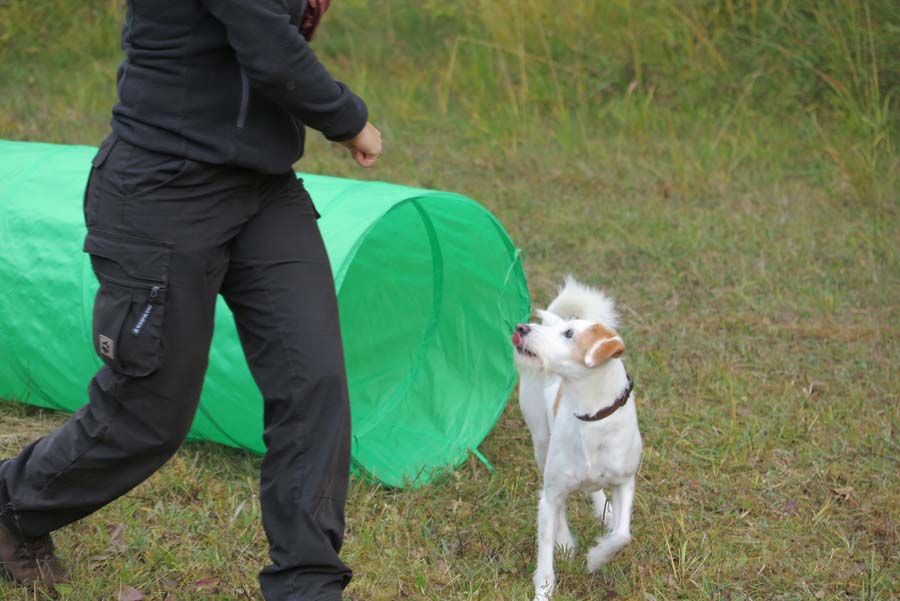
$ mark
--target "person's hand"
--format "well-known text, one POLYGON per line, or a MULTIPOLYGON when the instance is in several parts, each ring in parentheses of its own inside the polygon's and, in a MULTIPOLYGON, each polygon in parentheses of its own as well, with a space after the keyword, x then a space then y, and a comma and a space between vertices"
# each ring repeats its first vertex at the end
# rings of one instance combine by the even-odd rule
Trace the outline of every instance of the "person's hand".
POLYGON ((352 158, 360 165, 367 168, 373 166, 382 153, 382 139, 381 132, 374 126, 371 123, 367 122, 363 129, 353 138, 341 143, 350 150, 352 158))

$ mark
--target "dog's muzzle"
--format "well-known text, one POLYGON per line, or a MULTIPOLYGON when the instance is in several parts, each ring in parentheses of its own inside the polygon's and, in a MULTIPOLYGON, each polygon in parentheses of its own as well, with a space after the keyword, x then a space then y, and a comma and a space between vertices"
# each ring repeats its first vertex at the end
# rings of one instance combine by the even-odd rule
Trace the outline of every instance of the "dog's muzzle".
POLYGON ((535 353, 526 348, 525 336, 531 331, 530 326, 523 324, 518 324, 512 336, 512 343, 519 354, 529 357, 536 357, 535 353))

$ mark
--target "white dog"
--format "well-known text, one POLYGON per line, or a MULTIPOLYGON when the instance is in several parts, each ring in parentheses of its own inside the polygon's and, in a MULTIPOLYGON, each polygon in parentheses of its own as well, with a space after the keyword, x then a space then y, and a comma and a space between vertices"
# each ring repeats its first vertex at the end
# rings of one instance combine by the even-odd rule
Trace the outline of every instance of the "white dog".
POLYGON ((600 291, 583 285, 569 277, 557 297, 545 311, 537 311, 543 323, 519 324, 512 338, 520 380, 519 396, 521 409, 532 436, 537 464, 543 478, 538 515, 537 567, 534 577, 535 601, 549 601, 555 586, 553 562, 554 546, 558 545, 570 554, 574 552, 575 543, 566 521, 565 500, 572 491, 581 490, 592 494, 595 512, 608 531, 589 552, 587 558, 589 571, 594 571, 607 562, 631 541, 630 524, 636 477, 642 449, 631 380, 620 357, 624 351, 623 341, 614 330, 619 325, 613 301, 600 291), (606 488, 611 495, 611 512, 607 510, 606 488))

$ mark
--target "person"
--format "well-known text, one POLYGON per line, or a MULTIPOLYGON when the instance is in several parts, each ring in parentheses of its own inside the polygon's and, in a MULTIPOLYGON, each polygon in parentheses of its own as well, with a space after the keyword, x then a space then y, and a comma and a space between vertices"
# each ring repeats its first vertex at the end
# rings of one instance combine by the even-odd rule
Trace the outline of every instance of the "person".
POLYGON ((149 477, 175 453, 187 434, 195 414, 207 365, 217 294, 223 295, 234 315, 242 347, 264 403, 264 456, 261 463, 260 504, 271 562, 258 576, 266 600, 338 600, 352 573, 340 559, 349 471, 350 418, 347 385, 333 277, 317 224, 318 212, 291 166, 303 155, 305 125, 346 146, 359 166, 372 167, 382 152, 381 134, 369 121, 365 103, 324 69, 309 45, 330 0, 129 0, 121 39, 125 57, 117 75, 118 102, 112 111, 111 132, 94 156, 83 203, 87 233, 84 246, 100 284, 93 312, 93 342, 104 365, 88 384, 88 403, 59 428, 0 464, 0 558, 12 577, 23 584, 52 584, 66 576, 55 554, 50 533, 99 509, 149 477))

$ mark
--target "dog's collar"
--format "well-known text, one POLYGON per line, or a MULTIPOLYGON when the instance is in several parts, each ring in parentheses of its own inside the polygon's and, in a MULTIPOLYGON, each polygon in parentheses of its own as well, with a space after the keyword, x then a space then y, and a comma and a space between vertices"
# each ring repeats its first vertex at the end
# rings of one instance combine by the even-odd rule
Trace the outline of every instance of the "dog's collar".
POLYGON ((580 420, 589 422, 601 420, 611 415, 619 408, 625 405, 633 390, 633 381, 630 375, 626 374, 627 380, 626 388, 622 392, 614 401, 611 405, 600 410, 593 414, 574 414, 580 420))

